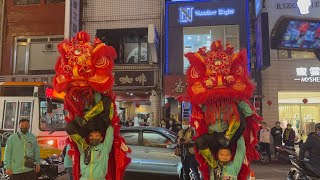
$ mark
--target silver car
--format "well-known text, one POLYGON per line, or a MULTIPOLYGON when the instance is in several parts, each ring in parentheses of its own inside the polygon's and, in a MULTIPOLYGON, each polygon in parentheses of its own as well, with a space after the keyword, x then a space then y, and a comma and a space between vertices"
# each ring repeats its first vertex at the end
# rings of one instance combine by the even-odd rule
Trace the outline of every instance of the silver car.
POLYGON ((163 174, 176 175, 180 177, 182 169, 182 165, 180 157, 174 155, 174 153, 177 141, 177 136, 175 133, 163 128, 141 127, 123 127, 120 132, 122 137, 126 140, 127 145, 132 149, 132 153, 129 155, 132 159, 131 164, 128 166, 127 171, 152 173, 163 174))

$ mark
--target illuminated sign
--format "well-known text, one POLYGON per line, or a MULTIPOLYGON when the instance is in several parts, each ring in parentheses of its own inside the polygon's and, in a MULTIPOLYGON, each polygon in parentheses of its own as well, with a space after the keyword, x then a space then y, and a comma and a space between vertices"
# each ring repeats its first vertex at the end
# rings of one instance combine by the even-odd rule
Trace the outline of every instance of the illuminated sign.
POLYGON ((234 8, 226 8, 208 9, 195 9, 195 8, 191 6, 186 6, 188 7, 180 7, 179 10, 179 22, 182 23, 191 23, 194 19, 194 17, 204 17, 221 16, 227 16, 234 15, 236 11, 235 10, 234 8))
POLYGON ((296 68, 296 76, 299 77, 294 79, 294 80, 306 83, 311 83, 313 82, 320 83, 320 67, 312 67, 308 68, 304 67, 298 67, 300 68, 296 68))
POLYGON ((298 0, 297 5, 300 11, 300 14, 309 14, 309 7, 310 7, 312 3, 311 4, 311 0, 298 0))

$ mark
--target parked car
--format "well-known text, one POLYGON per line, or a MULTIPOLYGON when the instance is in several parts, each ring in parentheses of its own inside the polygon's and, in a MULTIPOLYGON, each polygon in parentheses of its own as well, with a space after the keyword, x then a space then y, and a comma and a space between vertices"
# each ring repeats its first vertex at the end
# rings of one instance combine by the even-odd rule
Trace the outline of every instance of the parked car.
POLYGON ((128 146, 132 149, 132 153, 129 155, 132 159, 131 164, 128 166, 127 171, 136 172, 140 172, 162 174, 166 174, 177 175, 177 177, 181 177, 182 169, 182 165, 180 157, 174 155, 174 152, 177 145, 177 134, 167 129, 162 128, 144 127, 124 127, 120 130, 122 137, 124 137, 128 146))

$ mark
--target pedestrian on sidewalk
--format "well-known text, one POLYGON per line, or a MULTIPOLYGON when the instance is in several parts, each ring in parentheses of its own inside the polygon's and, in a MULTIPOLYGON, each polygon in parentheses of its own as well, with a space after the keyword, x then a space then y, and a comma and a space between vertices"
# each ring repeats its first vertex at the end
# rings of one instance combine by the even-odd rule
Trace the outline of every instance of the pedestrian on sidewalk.
POLYGON ((296 134, 295 136, 295 132, 292 128, 292 125, 291 124, 287 124, 287 128, 285 130, 283 134, 283 141, 286 146, 289 146, 294 147, 294 142, 295 138, 296 134))
POLYGON ((280 126, 280 121, 276 121, 275 125, 271 130, 271 134, 273 138, 274 148, 274 153, 276 154, 277 151, 276 146, 278 146, 282 145, 282 138, 283 130, 280 126))
POLYGON ((270 142, 271 132, 269 128, 267 126, 266 122, 262 122, 261 125, 262 129, 260 131, 260 145, 263 151, 265 151, 268 155, 271 160, 270 146, 270 142))
POLYGON ((19 122, 20 131, 9 136, 5 147, 4 158, 4 167, 6 170, 6 174, 10 176, 10 180, 36 180, 36 175, 40 170, 40 152, 37 140, 33 134, 29 132, 30 125, 28 119, 21 119, 19 122))

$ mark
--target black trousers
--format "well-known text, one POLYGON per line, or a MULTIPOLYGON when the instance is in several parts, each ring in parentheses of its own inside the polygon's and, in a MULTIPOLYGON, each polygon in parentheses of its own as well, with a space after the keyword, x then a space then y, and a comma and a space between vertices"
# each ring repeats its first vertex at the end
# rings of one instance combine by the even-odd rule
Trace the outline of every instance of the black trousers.
POLYGON ((190 180, 190 174, 189 176, 190 170, 191 169, 192 171, 195 179, 193 180, 200 180, 200 175, 198 171, 198 164, 195 158, 195 155, 191 154, 187 155, 186 155, 184 159, 182 157, 182 162, 184 173, 184 180, 190 180))
POLYGON ((13 174, 10 176, 10 180, 36 180, 36 173, 33 169, 32 171, 30 171, 23 173, 17 174, 13 174))
POLYGON ((262 151, 265 151, 270 158, 271 159, 270 147, 270 143, 266 143, 260 142, 260 146, 262 151))
POLYGON ((277 152, 277 151, 276 147, 282 145, 282 140, 274 140, 274 154, 278 153, 277 152))

